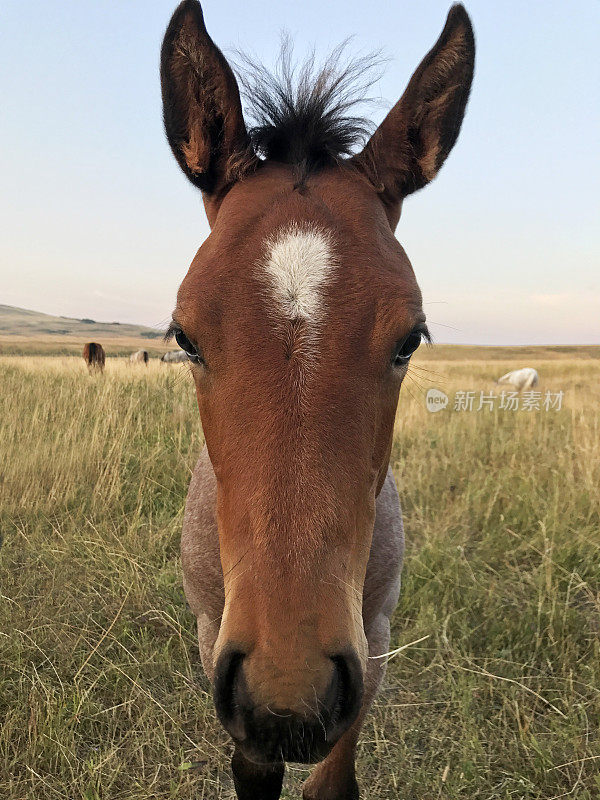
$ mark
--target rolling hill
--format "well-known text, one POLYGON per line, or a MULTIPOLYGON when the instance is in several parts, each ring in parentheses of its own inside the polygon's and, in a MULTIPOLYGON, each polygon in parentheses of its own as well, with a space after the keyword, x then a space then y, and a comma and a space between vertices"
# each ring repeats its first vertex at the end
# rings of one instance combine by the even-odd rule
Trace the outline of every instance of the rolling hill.
POLYGON ((138 349, 147 349, 152 356, 160 356, 167 348, 162 339, 163 331, 139 325, 114 322, 109 323, 92 320, 55 316, 7 305, 0 304, 0 354, 5 355, 80 355, 85 342, 97 341, 102 344, 108 356, 125 356, 138 349))
POLYGON ((147 339, 160 339, 164 332, 147 327, 133 324, 114 322, 109 323, 86 319, 81 319, 50 315, 26 309, 0 304, 0 336, 41 337, 47 335, 63 335, 81 337, 89 339, 100 336, 117 337, 139 337, 147 339))

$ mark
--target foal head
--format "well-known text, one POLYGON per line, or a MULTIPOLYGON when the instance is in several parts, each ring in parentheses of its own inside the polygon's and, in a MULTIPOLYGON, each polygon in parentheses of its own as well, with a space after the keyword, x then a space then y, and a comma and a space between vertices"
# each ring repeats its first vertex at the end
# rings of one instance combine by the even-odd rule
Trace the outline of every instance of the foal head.
POLYGON ((442 35, 416 71, 402 97, 359 154, 349 156, 357 123, 343 117, 344 99, 335 94, 336 75, 321 74, 313 87, 304 86, 297 97, 260 90, 256 99, 264 123, 249 133, 244 121, 237 82, 226 59, 208 36, 199 3, 185 0, 175 12, 163 41, 161 68, 165 126, 171 149, 187 177, 201 190, 211 228, 179 290, 171 331, 190 359, 207 447, 217 480, 217 517, 226 602, 214 656, 215 702, 221 720, 248 755, 261 759, 312 760, 322 756, 355 719, 360 707, 367 652, 361 605, 375 515, 375 500, 386 476, 399 391, 412 353, 427 334, 419 289, 410 262, 394 235, 404 197, 426 185, 435 176, 455 142, 460 128, 473 75, 474 43, 469 19, 462 5, 452 7, 442 35))

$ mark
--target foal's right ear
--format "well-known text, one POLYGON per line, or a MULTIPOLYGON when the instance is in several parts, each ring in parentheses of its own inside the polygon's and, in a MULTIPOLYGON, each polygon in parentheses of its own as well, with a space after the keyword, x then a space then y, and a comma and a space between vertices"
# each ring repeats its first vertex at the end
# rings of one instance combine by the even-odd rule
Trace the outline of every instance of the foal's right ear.
POLYGON ((164 122, 168 140, 176 159, 190 181, 202 190, 206 204, 216 198, 234 182, 255 166, 256 158, 251 150, 243 117, 238 85, 228 62, 207 33, 200 3, 195 0, 183 0, 175 11, 165 34, 161 51, 161 80, 164 122))

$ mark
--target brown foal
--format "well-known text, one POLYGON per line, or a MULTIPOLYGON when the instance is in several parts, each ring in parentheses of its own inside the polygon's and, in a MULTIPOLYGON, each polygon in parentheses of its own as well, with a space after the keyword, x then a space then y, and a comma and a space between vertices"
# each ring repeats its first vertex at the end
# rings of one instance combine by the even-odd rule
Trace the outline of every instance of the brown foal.
POLYGON ((295 90, 273 78, 255 82, 254 112, 259 124, 246 129, 238 84, 226 59, 208 36, 200 4, 187 0, 176 9, 163 40, 161 67, 165 127, 172 151, 187 177, 200 189, 211 228, 179 290, 171 331, 190 359, 206 444, 192 478, 181 541, 185 592, 197 620, 201 660, 213 686, 217 714, 236 744, 231 766, 239 800, 275 800, 280 796, 285 761, 320 762, 304 786, 305 800, 357 800, 359 793, 353 765, 359 731, 384 674, 391 616, 398 597, 403 546, 401 513, 389 461, 399 390, 413 352, 428 335, 418 286, 409 260, 394 234, 404 197, 432 181, 457 139, 468 98, 474 67, 474 39, 468 15, 460 4, 452 7, 442 34, 413 75, 403 95, 359 153, 352 155, 362 124, 347 114, 344 76, 325 70, 295 90))

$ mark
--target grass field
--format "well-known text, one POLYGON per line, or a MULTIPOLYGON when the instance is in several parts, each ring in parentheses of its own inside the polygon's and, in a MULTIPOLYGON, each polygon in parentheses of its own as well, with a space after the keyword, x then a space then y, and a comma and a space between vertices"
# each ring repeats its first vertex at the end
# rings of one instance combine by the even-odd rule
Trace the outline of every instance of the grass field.
MULTIPOLYGON (((526 363, 539 369, 543 390, 565 392, 561 411, 459 411, 426 412, 423 392, 432 385, 452 396, 457 390, 492 391, 493 378, 522 363, 509 351, 438 349, 417 360, 402 391, 392 455, 405 515, 407 550, 401 599, 393 621, 392 648, 424 639, 390 660, 386 685, 363 731, 357 769, 365 800, 435 800, 439 798, 556 800, 563 797, 594 800, 600 797, 600 363, 595 352, 533 352, 526 363)), ((227 738, 216 721, 208 685, 200 667, 193 620, 183 601, 178 549, 186 488, 203 440, 190 379, 183 367, 129 367, 117 359, 109 360, 104 376, 89 377, 80 358, 1 357, 0 362, 0 687, 0 799, 5 800, 121 800, 231 798, 227 738)), ((289 768, 283 797, 297 798, 305 769, 289 768)))
POLYGON ((127 336, 107 335, 97 336, 89 335, 85 337, 74 335, 47 335, 42 339, 29 336, 7 335, 0 334, 0 356, 74 356, 81 357, 85 343, 91 341, 96 341, 102 344, 108 358, 118 357, 127 357, 134 352, 140 349, 144 349, 148 351, 151 358, 160 358, 167 350, 176 349, 171 345, 165 344, 159 333, 154 340, 137 336, 127 336))

